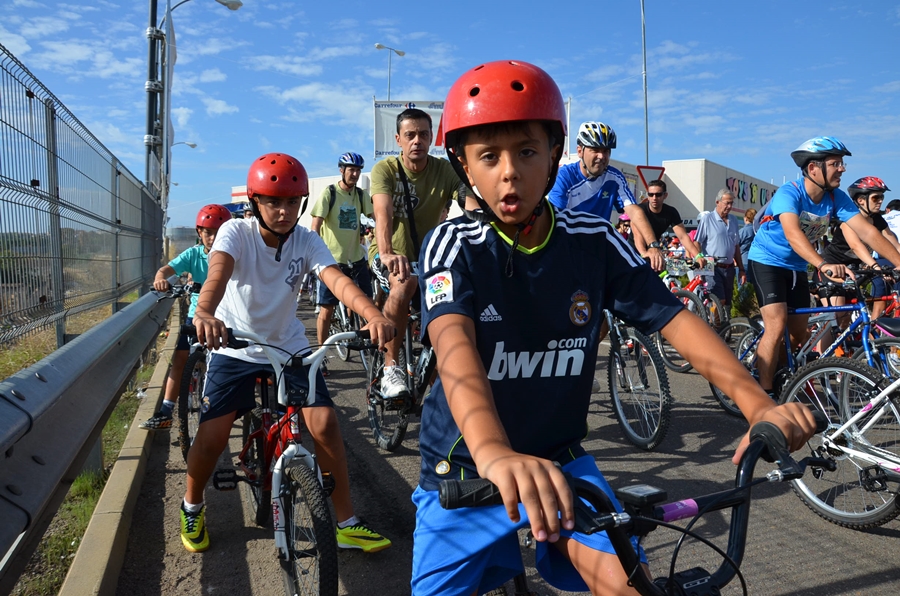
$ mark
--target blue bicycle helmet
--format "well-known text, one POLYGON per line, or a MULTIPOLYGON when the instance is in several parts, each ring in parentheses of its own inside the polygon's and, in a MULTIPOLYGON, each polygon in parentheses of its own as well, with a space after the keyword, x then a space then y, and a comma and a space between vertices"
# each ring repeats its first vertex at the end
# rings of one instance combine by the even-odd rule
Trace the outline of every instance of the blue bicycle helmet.
POLYGON ((828 156, 851 156, 852 154, 843 143, 834 137, 828 136, 822 136, 810 139, 791 152, 791 156, 797 166, 804 170, 809 161, 819 161, 828 156))
POLYGON ((341 155, 338 162, 338 167, 352 166, 356 167, 363 168, 365 163, 364 159, 361 155, 352 152, 348 152, 341 155))

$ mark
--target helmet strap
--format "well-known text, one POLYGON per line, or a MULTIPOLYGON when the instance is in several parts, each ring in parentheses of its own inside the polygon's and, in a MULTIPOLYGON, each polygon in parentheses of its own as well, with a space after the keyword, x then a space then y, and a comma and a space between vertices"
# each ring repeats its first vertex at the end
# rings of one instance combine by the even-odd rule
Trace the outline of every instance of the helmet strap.
POLYGON ((505 267, 505 275, 511 278, 514 272, 513 257, 518 247, 520 234, 527 235, 532 231, 534 224, 543 212, 544 208, 543 199, 535 208, 527 222, 516 224, 517 229, 515 234, 509 255, 505 267))
POLYGON ((813 160, 806 165, 806 166, 802 171, 804 177, 821 189, 826 192, 834 190, 837 187, 832 187, 827 184, 827 167, 824 161, 813 160), (809 175, 808 168, 809 164, 813 161, 820 164, 823 177, 823 183, 821 184, 814 179, 809 175))
MULTIPOLYGON (((281 261, 282 249, 284 244, 296 228, 296 226, 300 219, 299 217, 292 227, 286 233, 282 234, 277 233, 266 224, 264 219, 261 214, 257 201, 250 200, 251 208, 260 226, 272 234, 279 240, 276 248, 275 261, 279 262, 281 261)), ((301 215, 305 210, 306 202, 306 198, 304 198, 303 207, 301 210, 301 215)))

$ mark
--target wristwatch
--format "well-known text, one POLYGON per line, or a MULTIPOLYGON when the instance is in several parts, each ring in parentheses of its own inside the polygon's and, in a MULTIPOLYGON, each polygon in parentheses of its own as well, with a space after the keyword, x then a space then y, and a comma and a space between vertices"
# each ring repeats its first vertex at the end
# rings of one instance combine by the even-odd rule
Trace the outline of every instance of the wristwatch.
POLYGON ((648 249, 653 248, 658 249, 662 249, 662 246, 660 242, 656 241, 654 241, 648 245, 648 249))

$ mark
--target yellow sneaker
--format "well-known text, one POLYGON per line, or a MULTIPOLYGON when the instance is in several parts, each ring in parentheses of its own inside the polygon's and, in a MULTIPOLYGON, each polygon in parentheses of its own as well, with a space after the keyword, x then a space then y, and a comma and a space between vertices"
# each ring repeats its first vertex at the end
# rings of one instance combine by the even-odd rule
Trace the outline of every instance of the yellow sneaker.
POLYGON ((180 510, 181 528, 181 539, 186 549, 190 552, 201 552, 206 551, 209 547, 209 538, 205 528, 205 505, 202 506, 199 512, 195 513, 191 513, 185 510, 183 503, 180 510))
POLYGON ((348 549, 360 549, 366 552, 377 552, 385 549, 391 546, 391 541, 372 530, 360 522, 344 528, 337 528, 337 544, 339 548, 348 549))

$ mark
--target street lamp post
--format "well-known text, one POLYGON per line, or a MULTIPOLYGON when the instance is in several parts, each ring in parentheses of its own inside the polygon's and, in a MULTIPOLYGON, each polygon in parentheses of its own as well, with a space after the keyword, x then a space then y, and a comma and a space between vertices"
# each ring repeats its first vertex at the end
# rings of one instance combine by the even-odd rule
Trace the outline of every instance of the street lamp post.
MULTIPOLYGON (((164 91, 159 75, 159 54, 160 42, 166 38, 162 30, 162 21, 157 26, 158 10, 158 0, 149 0, 149 25, 146 32, 148 40, 148 76, 145 85, 145 90, 148 95, 146 121, 146 133, 144 137, 144 143, 146 148, 144 185, 148 188, 152 187, 151 172, 152 158, 156 155, 159 161, 161 153, 158 149, 162 144, 161 136, 157 132, 157 96, 164 91)), ((217 0, 215 1, 233 11, 239 9, 243 4, 241 0, 217 0)), ((192 0, 181 0, 172 9, 192 0)), ((164 127, 166 123, 160 122, 160 126, 164 127)))
POLYGON ((389 50, 389 60, 388 83, 388 95, 387 99, 390 100, 391 74, 391 62, 392 54, 396 53, 400 57, 406 55, 404 51, 395 49, 384 45, 379 43, 375 43, 375 48, 379 50, 385 49, 389 50))

